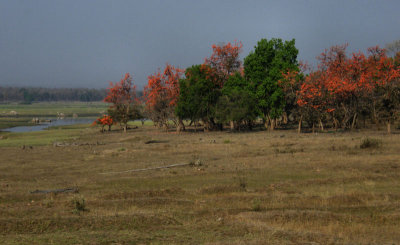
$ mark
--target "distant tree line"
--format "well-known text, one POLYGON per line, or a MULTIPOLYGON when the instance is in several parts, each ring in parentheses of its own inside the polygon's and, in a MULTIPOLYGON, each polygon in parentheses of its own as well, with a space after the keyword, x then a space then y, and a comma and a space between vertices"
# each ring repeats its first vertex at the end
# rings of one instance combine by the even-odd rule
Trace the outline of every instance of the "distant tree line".
POLYGON ((101 101, 105 98, 107 93, 105 89, 99 89, 77 88, 40 88, 28 87, 24 88, 18 87, 0 87, 0 103, 11 102, 20 102, 28 104, 34 102, 67 101, 80 101, 84 102, 101 101))

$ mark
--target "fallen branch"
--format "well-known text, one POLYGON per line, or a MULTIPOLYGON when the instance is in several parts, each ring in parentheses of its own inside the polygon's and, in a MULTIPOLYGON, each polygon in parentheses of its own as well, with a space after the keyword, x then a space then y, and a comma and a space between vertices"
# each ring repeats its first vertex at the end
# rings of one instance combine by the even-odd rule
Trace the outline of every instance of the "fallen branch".
POLYGON ((144 142, 144 144, 148 144, 159 143, 166 143, 169 141, 157 140, 151 140, 144 142))
POLYGON ((139 172, 152 170, 163 169, 177 167, 185 166, 189 166, 196 165, 193 163, 185 163, 181 164, 175 164, 164 166, 154 167, 150 168, 136 169, 129 170, 117 172, 113 172, 99 173, 102 174, 117 174, 122 173, 135 172, 139 172))
POLYGON ((70 192, 73 193, 77 193, 79 191, 78 188, 66 188, 62 189, 46 190, 38 190, 32 191, 29 193, 34 194, 40 194, 57 193, 66 193, 70 192))

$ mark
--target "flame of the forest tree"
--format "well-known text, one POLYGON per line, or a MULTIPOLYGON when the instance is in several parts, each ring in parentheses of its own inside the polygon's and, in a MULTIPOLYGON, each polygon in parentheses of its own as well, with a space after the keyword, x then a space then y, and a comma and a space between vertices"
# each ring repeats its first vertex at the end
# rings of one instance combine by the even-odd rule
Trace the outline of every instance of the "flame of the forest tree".
POLYGON ((132 78, 129 73, 126 73, 124 77, 121 81, 114 84, 110 81, 110 87, 108 88, 108 92, 106 97, 104 100, 105 102, 114 104, 111 106, 113 107, 124 104, 128 104, 133 103, 136 99, 136 86, 132 84, 132 78))
POLYGON ((104 115, 103 116, 95 120, 92 125, 99 125, 110 126, 114 124, 114 122, 111 117, 112 116, 104 115))
POLYGON ((212 45, 213 53, 209 58, 206 58, 204 63, 201 68, 208 74, 207 79, 211 79, 221 87, 222 87, 229 77, 233 75, 236 72, 243 72, 242 64, 239 59, 239 55, 241 51, 243 46, 241 42, 236 42, 232 43, 229 42, 223 45, 212 45))
MULTIPOLYGON (((323 108, 330 113, 335 110, 334 106, 339 102, 352 97, 368 96, 378 86, 384 86, 400 77, 400 72, 399 68, 395 66, 394 60, 386 56, 385 51, 377 46, 368 49, 368 58, 362 52, 354 53, 349 58, 346 54, 346 49, 348 44, 334 46, 327 50, 318 57, 319 61, 318 70, 307 75, 301 83, 300 88, 297 93, 298 98, 297 102, 299 106, 310 106, 315 109, 319 109, 323 108)), ((297 82, 296 77, 297 73, 289 70, 284 76, 283 81, 287 84, 292 85, 297 82)))
POLYGON ((163 100, 167 100, 168 104, 172 107, 176 105, 179 94, 179 80, 182 76, 185 70, 177 68, 169 64, 166 64, 166 66, 163 72, 159 71, 152 75, 148 76, 148 83, 144 90, 145 103, 149 107, 156 105, 158 101, 163 100))

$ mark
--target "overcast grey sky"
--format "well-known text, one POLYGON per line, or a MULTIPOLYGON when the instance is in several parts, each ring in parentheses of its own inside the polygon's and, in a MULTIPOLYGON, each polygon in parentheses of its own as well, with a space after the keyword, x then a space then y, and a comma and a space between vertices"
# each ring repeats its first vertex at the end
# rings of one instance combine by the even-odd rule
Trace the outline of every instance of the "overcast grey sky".
POLYGON ((134 80, 140 90, 147 81, 147 76, 156 71, 167 62, 182 68, 201 63, 212 51, 210 45, 237 40, 242 41, 243 45, 242 59, 246 56, 261 38, 296 39, 296 45, 299 50, 299 59, 315 64, 315 57, 331 45, 349 43, 349 51, 364 51, 368 47, 378 45, 382 46, 400 38, 400 1, 378 0, 331 1, 317 0, 265 1, 223 0, 147 0, 140 1, 124 0, 0 0, 0 86, 69 87, 106 88, 110 81, 119 81, 125 72, 133 73, 134 80))

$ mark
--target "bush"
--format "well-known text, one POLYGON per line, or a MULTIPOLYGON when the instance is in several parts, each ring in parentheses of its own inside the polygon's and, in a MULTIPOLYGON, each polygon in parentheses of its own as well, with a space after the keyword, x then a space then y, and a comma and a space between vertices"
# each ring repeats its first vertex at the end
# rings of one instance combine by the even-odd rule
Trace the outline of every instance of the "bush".
POLYGON ((364 138, 366 139, 363 139, 360 145, 360 148, 363 149, 371 148, 371 149, 375 148, 379 148, 382 144, 382 141, 378 139, 368 138, 364 138))
POLYGON ((83 197, 81 198, 74 198, 72 201, 73 207, 74 209, 73 208, 73 213, 80 214, 82 212, 89 211, 86 207, 85 199, 83 197))
POLYGON ((252 205, 251 210, 255 212, 259 212, 262 211, 261 200, 259 199, 255 199, 252 201, 252 205))

